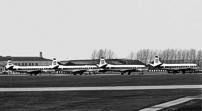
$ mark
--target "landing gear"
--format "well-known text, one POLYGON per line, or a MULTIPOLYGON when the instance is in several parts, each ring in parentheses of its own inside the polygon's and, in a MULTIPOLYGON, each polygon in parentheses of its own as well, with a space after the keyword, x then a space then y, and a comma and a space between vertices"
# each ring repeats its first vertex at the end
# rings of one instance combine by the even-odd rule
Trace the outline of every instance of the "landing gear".
POLYGON ((140 74, 143 75, 144 72, 142 70, 140 74))
POLYGON ((185 74, 185 71, 182 71, 182 74, 185 74))
POLYGON ((121 75, 124 75, 124 72, 121 72, 121 75))
POLYGON ((128 75, 132 74, 130 73, 132 72, 128 72, 128 75))
MULTIPOLYGON (((36 75, 38 74, 34 73, 35 76, 38 76, 36 75)), ((30 75, 31 77, 33 73, 31 73, 30 75)))

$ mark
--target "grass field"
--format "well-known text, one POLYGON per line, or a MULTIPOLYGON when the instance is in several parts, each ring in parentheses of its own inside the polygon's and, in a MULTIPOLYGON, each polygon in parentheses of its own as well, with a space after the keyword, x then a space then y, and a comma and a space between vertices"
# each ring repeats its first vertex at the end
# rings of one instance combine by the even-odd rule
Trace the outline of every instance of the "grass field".
MULTIPOLYGON (((119 91, 88 91, 60 92, 0 92, 0 110, 14 110, 12 111, 20 110, 61 110, 86 111, 90 110, 94 111, 112 110, 116 111, 129 110, 133 111, 148 107, 165 102, 187 96, 192 96, 196 95, 201 94, 201 89, 178 89, 174 90, 168 89, 166 90, 141 90, 119 91)), ((39 76, 35 77, 25 76, 0 76, 0 88, 7 87, 5 88, 12 87, 73 87, 96 86, 139 86, 168 85, 202 85, 202 74, 189 74, 183 75, 179 74, 177 75, 134 75, 128 76, 114 75, 110 75, 102 76, 104 75, 88 76, 39 76)), ((199 106, 198 101, 195 105, 199 106)), ((199 107, 200 111, 202 108, 199 107)))
POLYGON ((7 87, 5 88, 12 87, 72 87, 101 86, 141 86, 162 85, 198 85, 202 84, 202 75, 200 74, 187 74, 185 75, 179 74, 177 75, 135 75, 127 76, 129 75, 124 76, 118 75, 85 75, 79 76, 81 75, 75 76, 0 76, 0 87, 7 87))

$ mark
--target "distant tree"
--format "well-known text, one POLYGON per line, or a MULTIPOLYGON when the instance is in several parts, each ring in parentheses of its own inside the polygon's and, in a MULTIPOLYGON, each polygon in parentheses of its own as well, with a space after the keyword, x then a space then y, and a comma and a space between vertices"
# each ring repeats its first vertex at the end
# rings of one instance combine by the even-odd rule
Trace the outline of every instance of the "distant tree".
POLYGON ((149 57, 150 49, 147 49, 143 50, 144 59, 144 63, 148 63, 149 59, 149 57))
POLYGON ((129 60, 134 60, 135 59, 135 55, 134 52, 131 52, 129 56, 128 57, 129 60))
POLYGON ((189 56, 190 60, 190 61, 195 62, 196 58, 196 50, 195 49, 191 49, 189 50, 190 54, 189 56))
POLYGON ((115 53, 111 50, 105 49, 101 49, 97 51, 97 49, 96 51, 95 49, 91 55, 91 59, 98 59, 102 57, 104 57, 106 59, 111 59, 115 58, 115 53))
POLYGON ((185 52, 186 52, 185 55, 186 53, 186 58, 187 62, 190 62, 190 52, 187 48, 185 52))
POLYGON ((177 49, 174 49, 174 53, 173 60, 179 60, 177 59, 178 57, 177 55, 178 51, 177 49))
POLYGON ((144 59, 143 50, 139 50, 136 54, 137 60, 139 60, 143 62, 144 59))
POLYGON ((150 50, 148 60, 148 62, 152 62, 155 56, 157 55, 158 51, 156 50, 150 50))
POLYGON ((198 50, 197 54, 197 58, 196 56, 198 62, 196 63, 200 66, 201 66, 202 54, 202 50, 198 50))
POLYGON ((107 49, 106 56, 107 59, 111 59, 115 58, 115 54, 110 48, 108 51, 107 49))
POLYGON ((182 50, 181 55, 182 60, 185 61, 186 57, 186 50, 182 50))
POLYGON ((92 60, 96 59, 96 57, 97 51, 95 49, 91 55, 91 59, 94 59, 92 60))
POLYGON ((182 56, 182 50, 180 50, 182 49, 178 50, 176 56, 177 54, 177 59, 180 60, 181 60, 182 56))

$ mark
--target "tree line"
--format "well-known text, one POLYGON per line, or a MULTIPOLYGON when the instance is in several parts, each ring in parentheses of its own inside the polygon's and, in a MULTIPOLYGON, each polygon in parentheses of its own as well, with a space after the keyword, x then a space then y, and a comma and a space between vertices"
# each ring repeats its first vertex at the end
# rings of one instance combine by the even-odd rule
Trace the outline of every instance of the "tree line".
POLYGON ((167 60, 181 60, 191 62, 197 63, 197 62, 199 63, 202 58, 202 50, 190 49, 168 49, 170 48, 163 50, 154 50, 146 49, 142 49, 136 52, 137 53, 131 52, 130 55, 129 54, 128 59, 134 60, 135 59, 142 61, 143 63, 147 63, 152 61, 153 60, 155 56, 157 56, 162 60, 166 61, 167 60))
MULTIPOLYGON (((170 48, 163 50, 156 50, 146 49, 142 49, 136 52, 131 52, 128 57, 125 57, 129 60, 139 60, 144 63, 147 64, 152 61, 153 61, 154 57, 157 56, 162 60, 166 61, 167 60, 181 60, 185 61, 192 62, 199 64, 202 59, 202 50, 190 49, 168 49, 170 48)), ((91 55, 91 59, 99 59, 100 57, 104 57, 106 59, 112 59, 116 58, 114 51, 113 51, 110 49, 102 49, 98 50, 94 50, 92 54, 91 55)))

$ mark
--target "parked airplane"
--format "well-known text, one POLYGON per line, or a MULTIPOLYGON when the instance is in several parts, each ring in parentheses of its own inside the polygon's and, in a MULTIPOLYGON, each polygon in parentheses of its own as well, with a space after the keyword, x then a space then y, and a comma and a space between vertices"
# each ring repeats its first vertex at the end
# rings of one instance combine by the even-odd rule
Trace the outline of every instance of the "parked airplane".
POLYGON ((101 72, 105 72, 109 71, 116 72, 121 72, 121 75, 124 75, 124 73, 128 73, 129 76, 131 73, 132 72, 142 72, 142 75, 144 71, 148 71, 148 68, 144 65, 116 65, 108 64, 106 63, 104 58, 100 58, 102 59, 100 61, 104 64, 106 64, 102 66, 105 66, 100 68, 103 69, 99 71, 101 72))
POLYGON ((191 64, 169 64, 161 63, 158 57, 159 56, 155 56, 154 63, 149 65, 151 65, 151 66, 158 69, 165 70, 169 73, 173 73, 173 74, 181 72, 182 72, 184 75, 186 71, 189 71, 191 74, 191 72, 195 72, 197 69, 198 68, 197 64, 189 63, 191 64))
POLYGON ((56 59, 53 59, 52 64, 48 66, 19 66, 12 64, 11 60, 8 60, 7 65, 5 67, 6 70, 9 70, 15 72, 26 73, 31 75, 31 77, 33 73, 35 76, 40 73, 49 72, 54 72, 59 66, 57 63, 56 59))
MULTIPOLYGON (((58 71, 72 73, 75 75, 78 74, 82 75, 84 72, 92 73, 96 74, 95 73, 100 71, 101 69, 106 67, 107 65, 104 61, 100 60, 99 64, 91 65, 70 65, 66 66, 59 63, 59 67, 55 70, 58 71)), ((58 63, 57 64, 58 66, 58 63)))

